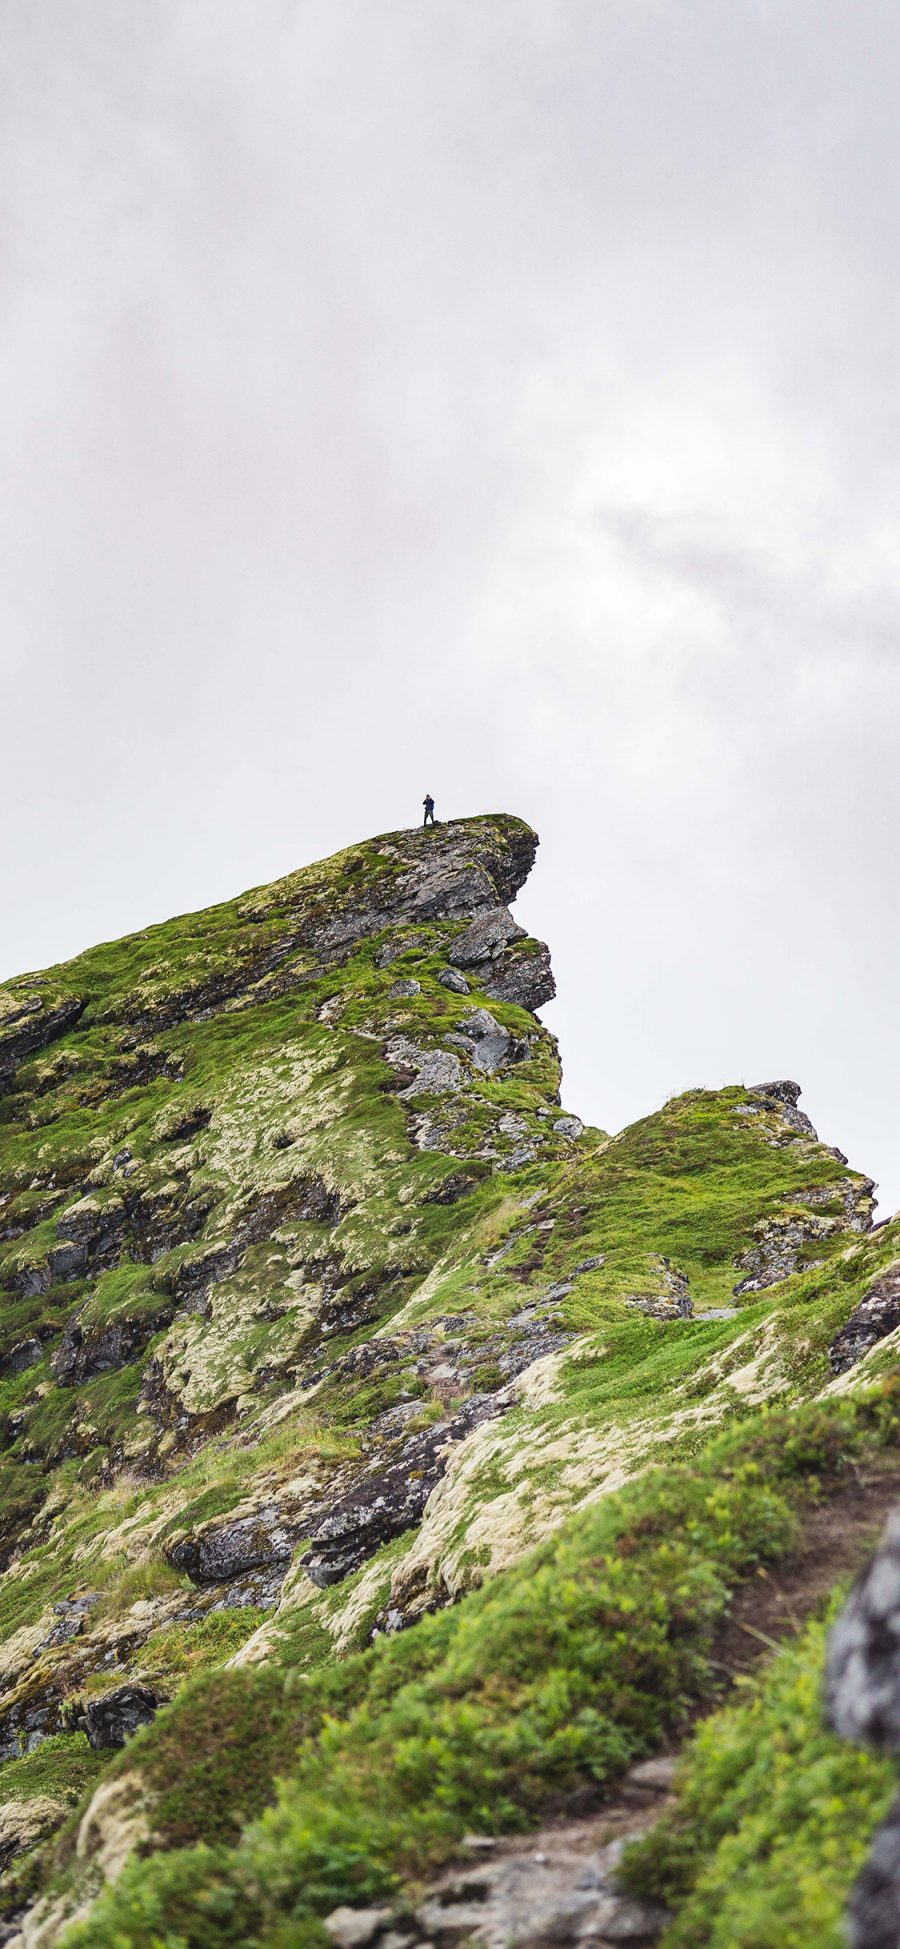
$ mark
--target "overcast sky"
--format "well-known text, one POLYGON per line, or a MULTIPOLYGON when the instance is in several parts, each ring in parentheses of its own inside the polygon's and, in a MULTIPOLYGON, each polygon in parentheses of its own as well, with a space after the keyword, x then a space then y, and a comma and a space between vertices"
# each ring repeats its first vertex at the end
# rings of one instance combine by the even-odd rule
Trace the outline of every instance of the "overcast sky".
POLYGON ((444 816, 509 809, 537 825, 543 846, 519 916, 551 945, 560 993, 544 1015, 562 1041, 566 1106, 613 1130, 685 1087, 794 1075, 821 1133, 882 1182, 882 1214, 900 1205, 897 839, 900 695, 900 14, 891 0, 227 0, 0 0, 0 634, 4 864, 0 974, 9 975, 271 878, 362 836, 416 821, 427 788, 444 816))

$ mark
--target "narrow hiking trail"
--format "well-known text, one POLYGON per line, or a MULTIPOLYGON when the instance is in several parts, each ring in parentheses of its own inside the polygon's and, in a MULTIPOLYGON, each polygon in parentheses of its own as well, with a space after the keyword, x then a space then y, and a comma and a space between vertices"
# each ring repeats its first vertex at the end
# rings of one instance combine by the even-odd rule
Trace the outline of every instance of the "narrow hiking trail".
MULTIPOLYGON (((638 1764, 618 1783, 614 1795, 601 1804, 600 1790, 580 1788, 546 1825, 526 1835, 500 1838, 476 1834, 467 1837, 464 1857, 426 1886, 410 1891, 405 1904, 335 1911, 326 1924, 337 1949, 464 1949, 577 1949, 648 1949, 659 1940, 668 1919, 664 1909, 632 1898, 617 1885, 617 1870, 626 1846, 646 1834, 672 1802, 679 1760, 691 1735, 680 1747, 638 1764)), ((762 1568, 738 1590, 715 1650, 723 1676, 722 1704, 735 1681, 759 1670, 817 1613, 839 1582, 858 1574, 875 1548, 884 1519, 900 1499, 900 1468, 853 1470, 835 1492, 805 1511, 800 1546, 775 1570, 762 1568)))

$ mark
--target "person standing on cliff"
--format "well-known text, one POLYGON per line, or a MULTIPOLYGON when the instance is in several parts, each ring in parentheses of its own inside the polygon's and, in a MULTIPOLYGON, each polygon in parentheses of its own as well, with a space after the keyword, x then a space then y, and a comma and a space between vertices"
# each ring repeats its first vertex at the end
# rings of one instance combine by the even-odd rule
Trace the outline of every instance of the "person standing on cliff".
POLYGON ((434 816, 434 801, 430 794, 426 796, 423 802, 424 808, 423 828, 427 825, 430 819, 433 826, 436 822, 434 816))

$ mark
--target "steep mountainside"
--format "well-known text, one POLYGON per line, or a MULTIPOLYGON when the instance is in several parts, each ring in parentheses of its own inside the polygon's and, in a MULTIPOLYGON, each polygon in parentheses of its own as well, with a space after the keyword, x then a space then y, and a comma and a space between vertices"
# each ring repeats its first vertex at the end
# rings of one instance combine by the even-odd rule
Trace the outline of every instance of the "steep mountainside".
MULTIPOLYGON (((728 1683, 719 1638, 745 1580, 800 1548, 810 1511, 872 1471, 891 1491, 899 1460, 900 1221, 872 1228, 873 1184, 817 1139, 790 1081, 687 1094, 613 1138, 562 1110, 557 1044, 535 1013, 555 992, 548 953, 508 912, 533 863, 537 836, 519 820, 499 815, 381 837, 218 908, 156 927, 0 989, 0 1316, 2 1555, 0 1598, 0 1864, 8 1941, 24 1948, 327 1944, 322 1918, 341 1905, 380 1904, 380 1920, 333 1925, 351 1944, 462 1941, 475 1924, 415 1920, 410 1904, 471 1828, 486 1836, 605 1798, 627 1767, 677 1740, 728 1683)), ((693 1892, 727 1834, 711 1831, 691 1870, 645 1840, 634 1869, 647 1941, 822 1944, 886 1795, 885 1762, 853 1755, 862 1780, 842 1861, 812 1859, 809 1902, 790 1934, 716 1933, 716 1900, 693 1892)), ((778 1713, 763 1695, 757 1722, 778 1743, 778 1713)), ((755 1812, 735 1802, 733 1846, 755 1812)), ((817 1603, 848 1569, 843 1560, 817 1586, 817 1603)))

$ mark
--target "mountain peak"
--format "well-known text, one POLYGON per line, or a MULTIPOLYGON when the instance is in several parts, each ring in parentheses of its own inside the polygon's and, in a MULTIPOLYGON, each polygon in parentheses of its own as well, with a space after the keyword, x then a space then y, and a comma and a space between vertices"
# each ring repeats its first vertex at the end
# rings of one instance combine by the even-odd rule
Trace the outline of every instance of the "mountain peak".
MULTIPOLYGON (((367 1786, 347 1727, 332 1734, 349 1770, 320 1777, 275 1866, 244 1899, 239 1836, 293 1765, 300 1799, 313 1758, 300 1752, 320 1701, 380 1701, 382 1684, 410 1685, 409 1722, 425 1756, 415 1804, 435 1824, 412 1873, 467 1833, 499 1779, 510 1820, 532 1818, 555 1779, 596 1780, 596 1661, 587 1640, 583 1691, 568 1664, 570 1606, 589 1598, 606 1557, 582 1526, 604 1502, 630 1576, 654 1619, 662 1599, 643 1560, 657 1532, 616 1513, 629 1479, 682 1466, 736 1421, 763 1444, 768 1406, 832 1417, 838 1448, 856 1412, 844 1397, 878 1370, 896 1321, 897 1227, 871 1231, 872 1183, 819 1141, 790 1081, 682 1095, 611 1139, 562 1109, 557 1043, 535 1012, 554 994, 548 951, 509 912, 534 860, 538 837, 521 819, 491 815, 373 838, 223 904, 143 930, 0 989, 0 1325, 3 1539, 0 1747, 10 1786, 0 1830, 10 1914, 31 1903, 25 1940, 53 1944, 131 1844, 148 1849, 71 1940, 146 1949, 144 1886, 165 1887, 167 1848, 186 1849, 198 1907, 185 1935, 180 1894, 160 1894, 151 1929, 206 1947, 208 1840, 223 1843, 214 1873, 235 1896, 235 1940, 283 1941, 281 1895, 302 1914, 297 1940, 322 1940, 308 1903, 354 1898, 361 1887, 340 1826, 346 1789, 363 1888, 394 1887, 411 1815, 389 1741, 367 1786), (462 1697, 449 1800, 429 1801, 432 1723, 419 1723, 418 1673, 447 1653, 447 1698, 462 1697), (533 1686, 537 1732, 521 1768, 481 1680, 508 1653, 499 1701, 533 1686), (371 1840, 382 1775, 399 1810, 387 1838, 371 1840), (85 1811, 53 1849, 40 1844, 83 1791, 85 1811), (120 1792, 141 1819, 107 1849, 120 1792), (472 1800, 465 1788, 475 1749, 494 1754, 472 1800), (510 1640, 510 1620, 528 1614, 526 1640, 510 1640), (561 1572, 540 1572, 552 1542, 561 1572)), ((644 1681, 625 1655, 637 1601, 618 1614, 612 1584, 597 1604, 591 1644, 625 1646, 609 1696, 611 1766, 641 1748, 629 1702, 644 1681)), ((663 1524, 700 1539, 696 1588, 725 1605, 736 1572, 728 1525, 670 1512, 663 1524)), ((694 1653, 672 1690, 672 1715, 703 1661, 694 1653)), ((668 1704, 651 1699, 646 1724, 663 1728, 668 1704)))

